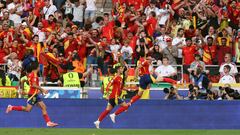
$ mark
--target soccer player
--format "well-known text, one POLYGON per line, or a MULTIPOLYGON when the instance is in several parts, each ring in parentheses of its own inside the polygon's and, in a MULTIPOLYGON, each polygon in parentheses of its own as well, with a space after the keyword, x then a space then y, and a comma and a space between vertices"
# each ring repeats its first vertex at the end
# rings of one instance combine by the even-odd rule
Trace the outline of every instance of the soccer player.
MULTIPOLYGON (((127 110, 128 106, 126 102, 121 99, 120 96, 122 92, 123 84, 123 78, 121 76, 123 72, 123 67, 119 66, 115 66, 116 74, 113 78, 109 83, 106 90, 108 92, 110 87, 112 86, 112 92, 108 97, 108 104, 105 110, 100 115, 97 121, 94 122, 95 126, 99 129, 99 126, 101 122, 110 112, 116 105, 120 105, 121 106, 121 110, 120 107, 114 114, 118 115, 119 114, 124 110, 127 110)), ((115 119, 114 118, 113 120, 111 116, 112 121, 115 123, 115 119)))
POLYGON ((163 77, 159 75, 160 76, 154 77, 154 76, 150 74, 149 68, 153 60, 154 59, 150 56, 149 55, 146 59, 142 58, 138 61, 138 65, 137 70, 139 70, 139 74, 140 78, 139 83, 139 90, 137 94, 131 99, 129 103, 127 103, 128 107, 123 106, 118 109, 118 113, 116 114, 117 113, 110 114, 111 119, 115 124, 115 117, 121 113, 127 110, 129 106, 130 106, 138 100, 140 99, 143 94, 144 90, 146 90, 149 84, 153 83, 162 82, 167 82, 171 83, 175 85, 177 82, 175 80, 168 78, 163 78, 163 77))
POLYGON ((43 116, 46 122, 46 125, 49 127, 54 127, 59 125, 56 123, 51 122, 51 121, 47 113, 46 106, 40 97, 40 94, 47 94, 48 92, 48 91, 44 89, 39 86, 39 79, 37 75, 39 71, 39 64, 36 58, 35 57, 31 57, 28 63, 28 66, 26 66, 26 70, 29 74, 28 75, 28 80, 30 87, 30 89, 28 95, 29 97, 27 101, 27 106, 14 106, 8 105, 7 110, 6 108, 6 113, 8 113, 12 111, 13 110, 17 111, 21 111, 30 112, 32 109, 34 105, 38 105, 42 111, 43 116))

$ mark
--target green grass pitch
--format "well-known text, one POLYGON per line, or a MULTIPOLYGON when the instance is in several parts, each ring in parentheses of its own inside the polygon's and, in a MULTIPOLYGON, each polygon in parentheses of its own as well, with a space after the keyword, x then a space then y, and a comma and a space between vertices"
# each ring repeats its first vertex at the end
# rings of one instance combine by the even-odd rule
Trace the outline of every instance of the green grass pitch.
POLYGON ((23 128, 0 128, 0 135, 240 135, 240 130, 145 130, 125 129, 59 129, 55 128, 51 129, 47 128, 38 128, 40 129, 35 128, 31 128, 27 129, 23 128))

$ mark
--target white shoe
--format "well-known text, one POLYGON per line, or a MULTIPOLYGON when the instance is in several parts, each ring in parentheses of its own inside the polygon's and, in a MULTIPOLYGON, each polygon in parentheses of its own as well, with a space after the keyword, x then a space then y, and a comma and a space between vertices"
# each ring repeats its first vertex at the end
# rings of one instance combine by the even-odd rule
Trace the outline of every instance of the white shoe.
POLYGON ((102 9, 101 7, 100 12, 102 12, 103 14, 104 10, 103 7, 102 9))
POLYGON ((6 113, 8 113, 12 111, 12 106, 10 105, 9 104, 6 110, 6 113))
POLYGON ((49 121, 48 123, 47 121, 47 127, 55 127, 59 125, 59 124, 49 121))
POLYGON ((99 124, 100 126, 100 120, 99 122, 98 120, 94 122, 94 126, 95 125, 97 129, 100 129, 99 124))
POLYGON ((109 115, 113 123, 115 123, 115 119, 116 115, 114 113, 109 115))

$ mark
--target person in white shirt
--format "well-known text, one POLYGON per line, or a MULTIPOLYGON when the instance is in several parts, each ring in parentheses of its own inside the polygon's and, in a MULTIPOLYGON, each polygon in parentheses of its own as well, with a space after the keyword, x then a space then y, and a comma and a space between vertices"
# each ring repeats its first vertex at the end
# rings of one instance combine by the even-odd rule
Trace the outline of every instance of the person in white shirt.
POLYGON ((43 8, 43 14, 46 20, 48 20, 49 15, 54 15, 54 14, 57 10, 56 6, 51 4, 50 1, 51 0, 45 0, 45 6, 43 8))
POLYGON ((171 15, 175 15, 173 14, 175 13, 171 7, 171 5, 167 4, 166 3, 165 7, 158 10, 158 17, 159 15, 158 19, 159 17, 158 21, 159 25, 161 25, 165 26, 167 21, 170 17, 170 13, 171 15))
POLYGON ((224 67, 225 65, 229 65, 231 68, 230 73, 229 74, 233 76, 235 76, 238 72, 237 68, 235 63, 231 62, 232 58, 231 54, 227 53, 228 54, 225 54, 224 60, 225 62, 221 64, 219 71, 221 75, 225 75, 224 71, 224 67))
POLYGON ((22 23, 21 15, 23 14, 23 9, 22 4, 18 1, 20 0, 13 0, 13 2, 8 5, 7 8, 10 12, 10 14, 9 19, 13 21, 14 22, 14 26, 16 27, 20 24, 22 23))
POLYGON ((124 45, 121 50, 121 51, 123 58, 126 62, 127 64, 131 64, 132 62, 132 58, 133 50, 129 45, 129 41, 127 40, 124 41, 124 45))
POLYGON ((173 46, 177 46, 178 50, 178 58, 177 63, 180 64, 182 63, 182 56, 183 58, 182 53, 182 48, 185 44, 186 45, 184 34, 184 29, 180 28, 179 28, 177 33, 177 37, 174 37, 172 43, 173 46))
POLYGON ((83 21, 84 14, 84 10, 85 6, 83 4, 82 0, 79 0, 79 2, 75 2, 75 4, 73 6, 73 17, 74 15, 73 21, 74 23, 82 28, 84 25, 83 23, 84 19, 83 21))
POLYGON ((39 42, 44 42, 46 40, 46 36, 44 31, 41 29, 43 29, 43 25, 42 22, 39 22, 38 25, 38 27, 32 27, 32 32, 33 30, 34 35, 38 35, 39 39, 39 42))
POLYGON ((17 54, 14 52, 12 53, 11 53, 3 58, 4 61, 7 62, 8 70, 8 74, 11 81, 19 81, 20 79, 21 71, 22 67, 22 63, 18 58, 17 54))
MULTIPOLYGON (((84 5, 83 0, 76 1, 74 4, 70 2, 72 1, 68 0, 66 2, 67 4, 65 5, 70 5, 71 9, 71 13, 70 10, 67 12, 73 14, 74 17, 72 21, 74 22, 74 24, 81 28, 82 28, 84 24, 83 23, 84 10, 85 6, 84 5)), ((66 8, 65 13, 67 9, 68 8, 66 8)))
POLYGON ((113 55, 114 60, 117 61, 118 61, 118 54, 119 50, 121 47, 117 42, 116 44, 116 39, 113 38, 111 41, 110 48, 111 52, 113 55))
POLYGON ((225 65, 224 68, 224 75, 220 78, 219 83, 227 84, 236 83, 235 77, 229 74, 231 69, 232 68, 228 65, 225 65))
POLYGON ((90 19, 91 22, 93 22, 95 17, 95 14, 97 9, 96 4, 96 0, 86 0, 86 5, 85 14, 84 18, 85 16, 85 22, 86 22, 90 19))
POLYGON ((147 16, 147 20, 148 19, 150 14, 152 11, 156 13, 157 16, 158 14, 158 10, 159 10, 156 6, 156 5, 155 1, 151 1, 149 6, 146 7, 144 12, 147 16))
POLYGON ((171 37, 167 35, 166 34, 166 28, 164 27, 162 27, 160 28, 161 36, 156 37, 156 44, 159 45, 160 49, 162 49, 162 50, 166 48, 167 46, 166 38, 167 39, 171 37))
POLYGON ((174 68, 170 65, 169 64, 169 59, 167 57, 163 57, 162 62, 163 64, 157 67, 155 70, 156 75, 159 76, 159 75, 163 77, 165 77, 174 78, 177 74, 176 69, 174 68))

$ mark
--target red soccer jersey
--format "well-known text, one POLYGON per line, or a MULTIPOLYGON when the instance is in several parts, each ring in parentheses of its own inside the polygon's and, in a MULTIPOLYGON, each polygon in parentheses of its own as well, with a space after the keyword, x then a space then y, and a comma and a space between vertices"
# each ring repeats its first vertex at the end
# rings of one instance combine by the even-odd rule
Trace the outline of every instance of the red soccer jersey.
POLYGON ((118 75, 114 77, 110 83, 112 84, 112 92, 109 97, 109 99, 112 99, 120 96, 122 91, 122 77, 118 75))
POLYGON ((143 67, 139 68, 139 76, 145 75, 146 74, 150 74, 149 70, 149 66, 150 66, 147 60, 142 59, 144 58, 139 58, 141 59, 138 61, 138 64, 141 64, 142 66, 143 67))
POLYGON ((39 79, 36 73, 32 72, 28 75, 28 80, 30 88, 28 95, 32 95, 37 92, 38 92, 38 89, 34 88, 33 85, 34 83, 39 86, 39 79))
POLYGON ((114 24, 115 26, 114 21, 112 21, 110 22, 104 26, 102 28, 102 36, 101 34, 102 37, 106 37, 109 42, 114 36, 114 24))
POLYGON ((186 65, 190 65, 194 60, 195 59, 194 56, 196 53, 197 52, 196 47, 195 45, 191 45, 191 46, 188 47, 188 46, 183 47, 182 52, 184 59, 184 60, 183 64, 186 65))

